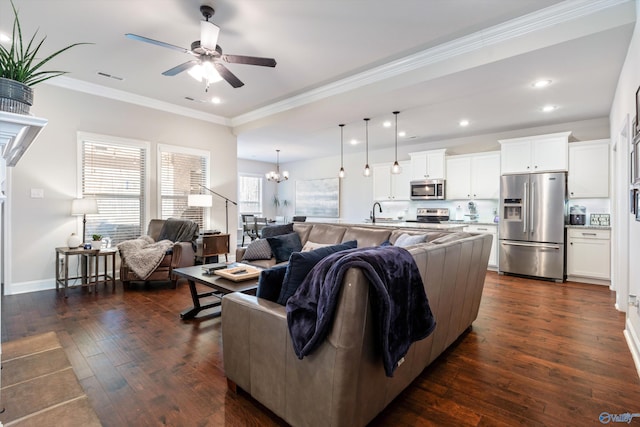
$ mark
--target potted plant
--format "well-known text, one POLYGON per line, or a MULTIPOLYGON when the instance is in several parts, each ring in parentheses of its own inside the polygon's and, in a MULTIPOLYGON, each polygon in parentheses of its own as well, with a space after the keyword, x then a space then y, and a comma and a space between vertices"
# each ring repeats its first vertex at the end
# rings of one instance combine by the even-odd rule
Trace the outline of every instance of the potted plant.
POLYGON ((28 114, 33 101, 33 93, 32 86, 44 81, 67 73, 63 71, 43 71, 41 68, 52 59, 63 52, 75 46, 89 43, 75 43, 59 50, 42 59, 37 58, 46 36, 39 41, 35 41, 37 30, 26 44, 24 42, 17 10, 11 0, 11 4, 14 14, 14 19, 11 42, 9 46, 0 45, 0 110, 20 114, 28 114))
POLYGON ((92 249, 100 249, 102 245, 102 240, 103 236, 100 234, 93 234, 92 236, 92 240, 91 245, 92 249))
MULTIPOLYGON (((289 204, 288 200, 285 199, 281 200, 280 199, 276 193, 273 197, 273 204, 275 208, 277 216, 278 212, 281 205, 285 209, 289 204)), ((286 222, 286 218, 287 217, 283 216, 283 221, 286 222)))

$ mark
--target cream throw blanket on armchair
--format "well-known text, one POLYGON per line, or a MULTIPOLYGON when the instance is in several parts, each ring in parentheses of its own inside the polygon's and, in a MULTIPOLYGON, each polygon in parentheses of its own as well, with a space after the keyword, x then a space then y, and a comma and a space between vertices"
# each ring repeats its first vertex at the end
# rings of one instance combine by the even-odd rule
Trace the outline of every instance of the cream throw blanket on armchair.
POLYGON ((161 263, 168 249, 172 247, 174 243, 169 240, 162 240, 155 242, 150 236, 140 236, 139 238, 125 241, 118 244, 117 247, 120 252, 121 258, 125 259, 127 264, 131 269, 141 280, 145 280, 161 263))

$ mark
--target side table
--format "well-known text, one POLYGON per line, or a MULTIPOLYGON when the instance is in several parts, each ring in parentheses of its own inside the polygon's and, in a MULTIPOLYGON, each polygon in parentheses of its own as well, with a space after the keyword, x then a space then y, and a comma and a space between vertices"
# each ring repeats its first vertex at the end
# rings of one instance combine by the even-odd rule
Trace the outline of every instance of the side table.
POLYGON ((56 289, 57 291, 62 285, 64 298, 68 297, 66 293, 68 287, 84 286, 88 286, 90 292, 95 288, 98 283, 106 283, 111 281, 113 291, 115 291, 115 256, 117 251, 115 248, 99 249, 89 249, 77 248, 59 247, 55 249, 56 289), (77 256, 81 265, 81 276, 69 276, 69 256, 77 256), (100 274, 100 258, 104 258, 104 272, 100 274), (79 285, 69 285, 70 281, 82 280, 79 285), (61 257, 64 261, 63 272, 60 268, 60 263, 61 257), (111 260, 111 275, 109 272, 109 257, 111 260))

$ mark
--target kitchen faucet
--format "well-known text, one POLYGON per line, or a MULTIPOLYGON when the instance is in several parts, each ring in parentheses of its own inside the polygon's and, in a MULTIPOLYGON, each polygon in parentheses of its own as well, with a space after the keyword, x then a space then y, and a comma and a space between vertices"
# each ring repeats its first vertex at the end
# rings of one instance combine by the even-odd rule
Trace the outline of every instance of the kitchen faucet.
POLYGON ((375 214, 375 209, 376 205, 378 206, 380 214, 382 211, 381 206, 379 202, 375 202, 373 205, 372 212, 372 223, 376 224, 375 223, 375 219, 376 221, 375 214))

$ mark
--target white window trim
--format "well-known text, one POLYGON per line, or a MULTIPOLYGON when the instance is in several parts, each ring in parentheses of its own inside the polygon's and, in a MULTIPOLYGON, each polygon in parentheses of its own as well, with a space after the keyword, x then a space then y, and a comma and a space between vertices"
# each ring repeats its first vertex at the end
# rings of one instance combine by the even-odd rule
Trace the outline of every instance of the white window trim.
MULTIPOLYGON (((167 144, 158 144, 156 152, 156 180, 157 184, 156 199, 156 211, 159 217, 162 211, 161 178, 162 180, 161 172, 161 152, 167 152, 206 157, 208 171, 207 169, 206 174, 205 185, 209 188, 211 188, 211 153, 209 151, 188 147, 179 146, 167 144)), ((204 229, 206 230, 210 228, 211 220, 211 208, 204 208, 204 229)), ((212 194, 204 190, 203 190, 202 194, 212 194)))
MULTIPOLYGON (((77 131, 76 180, 76 198, 83 198, 82 189, 82 157, 83 141, 92 141, 102 143, 127 147, 135 147, 143 149, 149 153, 150 149, 150 144, 148 141, 118 137, 81 131, 77 131)), ((144 167, 145 173, 144 195, 146 193, 148 201, 150 194, 150 182, 149 155, 146 155, 144 167)), ((142 225, 142 231, 145 232, 150 219, 150 203, 146 202, 144 208, 144 216, 142 225)), ((77 230, 78 234, 82 234, 82 217, 78 215, 77 222, 77 230)))

